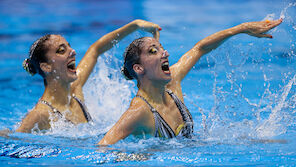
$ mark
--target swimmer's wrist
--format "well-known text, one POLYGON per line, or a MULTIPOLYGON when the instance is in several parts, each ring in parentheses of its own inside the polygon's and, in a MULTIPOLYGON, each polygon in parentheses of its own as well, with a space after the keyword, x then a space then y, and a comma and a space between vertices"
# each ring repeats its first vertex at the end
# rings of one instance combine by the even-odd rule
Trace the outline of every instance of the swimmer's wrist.
POLYGON ((236 26, 238 30, 238 33, 248 33, 247 29, 248 31, 248 23, 241 23, 243 24, 238 24, 240 25, 236 26))
POLYGON ((241 33, 245 33, 245 28, 243 24, 241 24, 236 26, 235 26, 224 31, 225 35, 226 33, 228 37, 230 37, 241 33))
POLYGON ((142 20, 139 19, 137 19, 131 22, 131 27, 136 30, 137 28, 138 30, 141 26, 140 25, 140 21, 142 20))

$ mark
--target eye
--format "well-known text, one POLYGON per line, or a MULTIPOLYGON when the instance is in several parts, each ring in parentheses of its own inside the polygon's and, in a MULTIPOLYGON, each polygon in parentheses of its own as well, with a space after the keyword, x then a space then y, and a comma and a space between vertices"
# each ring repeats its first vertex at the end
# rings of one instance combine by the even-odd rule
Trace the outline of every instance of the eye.
POLYGON ((56 53, 63 54, 65 51, 66 50, 64 46, 60 46, 56 52, 56 53))
POLYGON ((158 50, 155 48, 151 48, 149 51, 149 53, 153 54, 157 53, 158 50))

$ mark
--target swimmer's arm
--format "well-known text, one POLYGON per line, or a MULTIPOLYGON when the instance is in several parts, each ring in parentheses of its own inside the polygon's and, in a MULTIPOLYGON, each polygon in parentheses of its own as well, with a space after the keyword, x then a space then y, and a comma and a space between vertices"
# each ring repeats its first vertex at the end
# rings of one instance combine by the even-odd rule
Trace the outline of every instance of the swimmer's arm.
POLYGON ((41 130, 50 128, 49 127, 49 117, 48 112, 38 112, 35 110, 33 110, 23 119, 19 128, 15 130, 17 131, 15 132, 27 133, 31 133, 31 130, 34 128, 35 124, 38 124, 38 128, 41 130))
POLYGON ((14 132, 9 129, 7 127, 6 129, 0 130, 0 136, 3 137, 8 137, 9 133, 10 134, 14 132))
POLYGON ((117 123, 112 127, 98 144, 99 145, 107 145, 114 144, 120 140, 125 138, 131 134, 132 134, 138 131, 143 127, 143 128, 147 126, 145 122, 147 122, 147 118, 150 117, 146 114, 149 113, 144 111, 144 107, 140 107, 134 108, 136 107, 130 107, 121 117, 117 123))
POLYGON ((182 80, 200 58, 202 56, 206 54, 220 46, 224 41, 233 36, 242 33, 246 33, 246 34, 260 38, 264 37, 265 38, 271 38, 273 37, 269 34, 265 34, 266 32, 275 27, 279 25, 282 21, 280 18, 279 20, 271 21, 249 22, 240 24, 240 25, 224 30, 220 31, 209 36, 203 39, 197 43, 196 44, 193 48, 183 55, 176 64, 171 67, 176 79, 178 80, 182 80))
POLYGON ((90 47, 87 51, 85 55, 77 67, 78 80, 74 81, 76 82, 82 86, 84 85, 95 65, 97 61, 97 57, 101 54, 112 48, 112 47, 122 39, 131 33, 139 29, 149 32, 153 34, 155 38, 159 39, 159 33, 160 27, 156 24, 142 20, 135 20, 131 22, 118 29, 111 32, 105 35, 98 40, 93 44, 90 47))

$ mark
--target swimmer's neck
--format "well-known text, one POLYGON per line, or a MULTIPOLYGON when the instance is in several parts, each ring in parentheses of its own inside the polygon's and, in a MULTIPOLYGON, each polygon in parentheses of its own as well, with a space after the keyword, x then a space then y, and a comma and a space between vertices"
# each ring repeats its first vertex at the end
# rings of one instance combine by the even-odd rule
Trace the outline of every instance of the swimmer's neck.
POLYGON ((166 87, 163 85, 156 85, 148 84, 145 82, 146 84, 141 84, 137 93, 137 95, 139 95, 143 97, 150 102, 160 104, 166 104, 166 100, 167 100, 165 95, 165 91, 166 87))
POLYGON ((71 97, 71 91, 70 84, 63 84, 59 82, 53 81, 49 82, 48 82, 45 88, 45 90, 43 96, 42 95, 41 99, 49 102, 53 105, 58 106, 64 106, 69 105, 71 97))

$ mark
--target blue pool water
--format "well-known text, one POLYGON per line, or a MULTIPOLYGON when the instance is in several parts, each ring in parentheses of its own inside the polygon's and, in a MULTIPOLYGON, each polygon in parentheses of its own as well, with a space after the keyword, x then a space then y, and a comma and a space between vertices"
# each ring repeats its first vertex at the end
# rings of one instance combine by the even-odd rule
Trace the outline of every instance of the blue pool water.
POLYGON ((31 165, 88 166, 98 165, 109 166, 183 166, 187 165, 206 166, 295 166, 296 162, 296 93, 296 48, 296 1, 288 0, 209 1, 129 0, 124 1, 118 0, 101 1, 87 0, 61 0, 42 1, 0 0, 0 9, 0 129, 9 128, 14 130, 25 115, 36 104, 44 89, 41 77, 36 76, 32 77, 23 70, 21 64, 27 56, 28 50, 33 41, 47 33, 62 34, 77 51, 77 60, 81 58, 91 44, 105 34, 135 19, 143 19, 157 23, 162 27, 160 41, 170 54, 170 64, 174 63, 199 40, 217 31, 245 22, 283 17, 284 21, 279 27, 271 31, 274 39, 260 39, 241 34, 230 39, 217 49, 201 59, 185 79, 182 84, 185 102, 192 114, 194 121, 195 135, 192 140, 179 138, 167 140, 152 138, 141 139, 131 136, 109 147, 100 148, 95 145, 112 126, 127 108, 136 90, 135 82, 125 81, 119 71, 122 64, 122 54, 126 46, 134 39, 148 34, 140 31, 133 33, 99 58, 96 67, 84 89, 88 108, 94 119, 94 124, 82 124, 76 127, 60 122, 53 123, 51 130, 32 134, 15 133, 8 138, 0 137, 0 166, 31 165))

